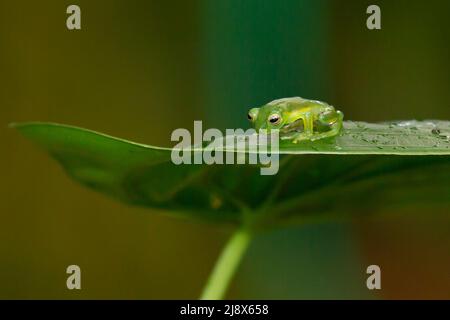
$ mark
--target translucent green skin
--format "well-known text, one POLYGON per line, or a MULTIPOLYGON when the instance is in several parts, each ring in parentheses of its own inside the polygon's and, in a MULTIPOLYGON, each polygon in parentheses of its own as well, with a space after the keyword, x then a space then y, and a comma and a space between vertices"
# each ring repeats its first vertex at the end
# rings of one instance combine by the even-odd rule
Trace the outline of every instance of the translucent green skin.
POLYGON ((253 108, 249 110, 248 117, 253 126, 257 131, 262 130, 266 130, 279 129, 280 138, 284 140, 292 140, 293 143, 306 140, 312 141, 338 135, 342 127, 343 118, 344 114, 326 103, 318 101, 304 99, 299 97, 292 97, 275 100, 259 108, 253 108))

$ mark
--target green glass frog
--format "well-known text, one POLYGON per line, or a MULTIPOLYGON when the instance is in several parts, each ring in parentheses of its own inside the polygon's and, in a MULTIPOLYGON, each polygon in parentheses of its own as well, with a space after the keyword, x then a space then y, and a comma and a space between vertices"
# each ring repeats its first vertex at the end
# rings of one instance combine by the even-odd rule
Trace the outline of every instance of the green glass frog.
POLYGON ((275 100, 261 107, 249 109, 248 118, 256 130, 265 130, 269 131, 275 129, 279 130, 280 139, 285 140, 290 140, 294 143, 307 140, 311 141, 336 136, 341 132, 344 114, 326 103, 318 101, 305 99, 298 97, 292 97, 275 100))

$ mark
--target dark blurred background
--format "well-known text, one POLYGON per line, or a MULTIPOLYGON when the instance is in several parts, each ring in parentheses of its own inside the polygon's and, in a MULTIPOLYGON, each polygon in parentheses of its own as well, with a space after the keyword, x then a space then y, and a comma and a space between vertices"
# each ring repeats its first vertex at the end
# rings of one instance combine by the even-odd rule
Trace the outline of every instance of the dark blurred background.
MULTIPOLYGON (((84 188, 69 179, 57 164, 13 130, 6 128, 9 122, 39 120, 71 124, 150 144, 169 146, 171 131, 182 126, 191 130, 194 120, 203 120, 205 127, 229 128, 246 126, 246 111, 278 97, 297 96, 327 101, 345 112, 346 119, 372 121, 399 119, 450 119, 450 28, 448 22, 449 0, 412 1, 252 0, 139 1, 135 0, 14 1, 0 0, 0 100, 1 148, 0 298, 112 298, 137 299, 197 298, 231 229, 170 218, 152 210, 128 207, 84 188), (66 7, 71 4, 80 5, 82 14, 82 31, 69 31, 66 27, 66 7), (76 264, 82 268, 82 291, 66 290, 66 266, 76 264), (371 31, 366 28, 366 9, 371 3, 381 6, 382 29, 371 31)), ((364 220, 297 227, 262 235, 254 241, 232 285, 228 298, 446 298, 450 298, 450 212, 409 212, 382 212, 364 220), (375 292, 366 289, 366 267, 377 263, 382 268, 382 290, 375 292)))

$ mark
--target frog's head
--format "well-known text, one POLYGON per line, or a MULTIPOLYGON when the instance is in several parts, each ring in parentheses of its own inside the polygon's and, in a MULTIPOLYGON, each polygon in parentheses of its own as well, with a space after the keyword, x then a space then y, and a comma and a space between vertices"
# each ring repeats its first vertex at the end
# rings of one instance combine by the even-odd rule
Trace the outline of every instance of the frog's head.
POLYGON ((279 129, 284 126, 286 117, 284 117, 284 109, 280 106, 268 104, 258 108, 254 108, 250 109, 247 116, 249 120, 253 127, 256 131, 263 130, 279 129))

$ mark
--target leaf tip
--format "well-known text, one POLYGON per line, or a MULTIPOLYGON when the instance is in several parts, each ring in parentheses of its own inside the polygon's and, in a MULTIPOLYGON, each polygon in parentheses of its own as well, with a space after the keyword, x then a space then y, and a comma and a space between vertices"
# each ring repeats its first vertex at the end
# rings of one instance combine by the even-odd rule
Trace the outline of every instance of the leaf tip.
POLYGON ((8 124, 8 128, 20 130, 27 127, 37 124, 40 124, 37 122, 12 122, 8 124))
POLYGON ((30 123, 24 122, 12 122, 8 124, 8 128, 13 129, 21 129, 21 128, 26 126, 30 123))
POLYGON ((19 125, 18 123, 12 122, 13 123, 9 123, 7 127, 13 129, 17 128, 19 125))

